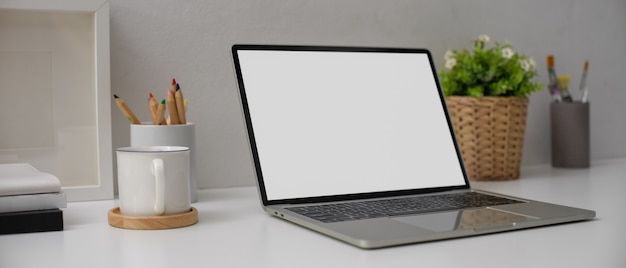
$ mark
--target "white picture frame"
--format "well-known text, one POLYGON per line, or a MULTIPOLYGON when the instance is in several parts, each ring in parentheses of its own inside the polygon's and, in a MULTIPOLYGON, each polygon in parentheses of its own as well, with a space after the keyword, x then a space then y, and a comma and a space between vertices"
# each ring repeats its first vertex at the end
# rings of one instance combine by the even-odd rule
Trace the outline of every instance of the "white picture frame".
MULTIPOLYGON (((111 128, 110 59, 110 39, 109 4, 108 0, 59 0, 55 1, 41 0, 0 0, 0 11, 7 12, 35 12, 60 14, 60 16, 87 15, 93 30, 93 39, 88 42, 94 46, 87 51, 94 54, 88 64, 93 66, 88 80, 93 87, 89 86, 89 96, 87 100, 75 100, 87 102, 82 106, 93 107, 94 111, 88 111, 89 117, 88 136, 86 140, 90 140, 90 152, 95 152, 95 155, 84 155, 92 160, 93 164, 71 167, 72 163, 65 163, 59 164, 55 162, 63 161, 64 157, 49 157, 43 160, 36 157, 31 161, 52 162, 56 163, 44 163, 43 166, 63 165, 63 169, 71 171, 83 169, 94 176, 78 176, 78 182, 67 186, 63 185, 64 178, 59 178, 62 185, 62 190, 66 193, 68 201, 79 201, 113 199, 114 195, 111 128)), ((40 150, 47 154, 69 154, 67 148, 59 149, 49 146, 45 148, 28 149, 30 155, 38 155, 32 151, 40 150)), ((30 162, 30 158, 22 159, 15 157, 15 162, 30 162)), ((64 23, 55 26, 59 32, 64 31, 64 23)), ((14 57, 13 52, 5 52, 9 56, 14 57)), ((54 133, 56 139, 63 134, 54 133)), ((45 55, 39 58, 46 59, 45 52, 39 52, 45 55)), ((33 165, 41 171, 48 171, 33 165)), ((84 92, 77 92, 80 97, 84 92)), ((62 177, 53 172, 48 173, 62 177)), ((59 129, 52 126, 53 131, 59 129)), ((7 155, 11 158, 11 153, 5 153, 7 155)), ((20 149, 12 148, 13 152, 20 149)), ((0 157, 2 157, 2 152, 0 147, 0 157)), ((53 89, 49 92, 56 93, 53 89)), ((55 55, 52 51, 49 55, 55 55)), ((55 121, 52 125, 59 123, 55 121)))

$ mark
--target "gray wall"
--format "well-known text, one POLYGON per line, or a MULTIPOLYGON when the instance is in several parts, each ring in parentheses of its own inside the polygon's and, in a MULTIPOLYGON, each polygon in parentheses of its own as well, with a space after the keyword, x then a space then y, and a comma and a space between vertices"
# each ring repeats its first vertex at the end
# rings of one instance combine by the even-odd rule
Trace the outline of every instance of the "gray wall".
MULTIPOLYGON (((540 82, 546 84, 545 58, 547 54, 555 54, 558 74, 572 74, 572 85, 576 90, 585 58, 590 60, 588 85, 591 91, 591 138, 592 160, 626 156, 626 56, 626 1, 622 0, 546 0, 507 1, 485 0, 476 1, 372 0, 303 0, 234 1, 230 0, 146 1, 111 0, 111 76, 112 92, 123 97, 143 120, 149 120, 145 102, 149 91, 164 97, 172 77, 176 77, 190 102, 188 120, 197 122, 198 170, 200 188, 228 187, 254 184, 251 162, 248 152, 229 48, 235 43, 301 44, 412 47, 425 47, 432 51, 439 69, 443 68, 443 55, 447 49, 469 48, 474 37, 484 33, 499 41, 510 41, 516 50, 534 58, 538 64, 540 82)), ((532 94, 522 162, 524 166, 550 163, 549 100, 547 90, 532 94)), ((129 145, 129 124, 113 105, 113 147, 129 145)))

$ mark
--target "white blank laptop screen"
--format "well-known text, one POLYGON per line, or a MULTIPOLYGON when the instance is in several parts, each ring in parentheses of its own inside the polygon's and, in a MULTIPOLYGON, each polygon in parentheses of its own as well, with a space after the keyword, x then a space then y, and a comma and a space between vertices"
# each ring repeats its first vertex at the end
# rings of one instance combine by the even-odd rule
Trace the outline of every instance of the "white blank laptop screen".
POLYGON ((452 186, 466 185, 452 139, 429 60, 426 53, 298 51, 240 50, 238 56, 264 183, 268 200, 275 200, 452 186))

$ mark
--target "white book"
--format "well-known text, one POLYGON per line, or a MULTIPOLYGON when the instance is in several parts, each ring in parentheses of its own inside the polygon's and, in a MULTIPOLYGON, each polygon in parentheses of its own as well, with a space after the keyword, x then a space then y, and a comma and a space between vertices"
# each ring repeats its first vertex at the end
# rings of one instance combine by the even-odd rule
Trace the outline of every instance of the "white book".
POLYGON ((0 213, 24 211, 42 210, 46 209, 65 208, 67 207, 66 193, 62 192, 35 194, 30 194, 6 196, 0 196, 0 213))
POLYGON ((57 177, 53 175, 39 171, 29 164, 25 163, 12 163, 8 164, 0 164, 0 196, 45 193, 61 192, 61 184, 57 177))

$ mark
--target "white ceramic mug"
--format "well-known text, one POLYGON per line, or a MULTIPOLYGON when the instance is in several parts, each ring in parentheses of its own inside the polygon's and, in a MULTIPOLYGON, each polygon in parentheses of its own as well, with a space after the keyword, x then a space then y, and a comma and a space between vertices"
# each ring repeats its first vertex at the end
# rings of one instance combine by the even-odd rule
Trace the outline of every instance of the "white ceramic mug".
POLYGON ((191 149, 190 156, 191 173, 190 174, 190 196, 191 202, 197 202, 196 169, 195 128, 195 124, 190 122, 184 125, 154 125, 147 122, 140 124, 131 124, 130 131, 130 146, 183 146, 191 149))
POLYGON ((130 216, 154 216, 178 214, 189 212, 191 208, 189 180, 190 174, 190 151, 189 147, 173 146, 145 146, 143 147, 125 147, 116 149, 117 160, 120 214, 130 216))

